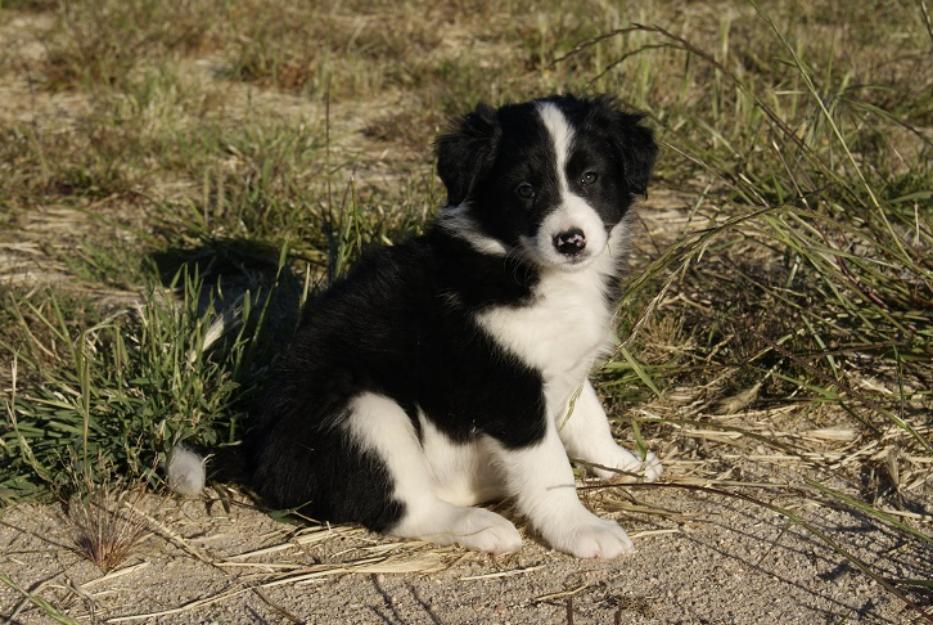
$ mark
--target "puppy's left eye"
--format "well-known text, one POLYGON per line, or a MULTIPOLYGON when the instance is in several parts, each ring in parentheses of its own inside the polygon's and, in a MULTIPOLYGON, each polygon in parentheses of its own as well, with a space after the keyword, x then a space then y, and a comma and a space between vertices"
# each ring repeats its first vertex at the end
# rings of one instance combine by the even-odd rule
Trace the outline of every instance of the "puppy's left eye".
POLYGON ((585 186, 594 184, 598 179, 598 173, 591 171, 589 171, 584 173, 580 180, 580 183, 585 186))
POLYGON ((524 182, 516 187, 515 191, 517 195, 521 198, 525 200, 532 200, 535 196, 535 191, 531 184, 524 182))

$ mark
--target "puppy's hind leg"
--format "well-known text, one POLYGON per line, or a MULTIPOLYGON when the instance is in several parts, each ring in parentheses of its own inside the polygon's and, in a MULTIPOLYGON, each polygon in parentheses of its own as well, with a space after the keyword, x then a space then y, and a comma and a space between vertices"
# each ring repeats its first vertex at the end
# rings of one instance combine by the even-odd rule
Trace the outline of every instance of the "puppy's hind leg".
POLYGON ((435 480, 411 420, 402 408, 390 398, 372 393, 366 393, 351 401, 347 427, 349 433, 357 444, 378 455, 385 465, 391 482, 392 497, 402 505, 402 518, 386 532, 401 537, 417 538, 441 544, 457 543, 471 549, 495 553, 511 552, 521 548, 521 537, 513 524, 498 514, 482 508, 455 506, 437 497, 435 480))

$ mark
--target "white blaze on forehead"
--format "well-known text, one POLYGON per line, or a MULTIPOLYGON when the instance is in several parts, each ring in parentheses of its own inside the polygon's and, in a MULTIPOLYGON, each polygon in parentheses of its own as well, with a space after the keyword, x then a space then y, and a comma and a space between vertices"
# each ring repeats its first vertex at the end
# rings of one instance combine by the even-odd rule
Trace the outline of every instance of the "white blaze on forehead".
POLYGON ((539 115, 551 138, 556 157, 556 167, 560 190, 562 196, 568 192, 568 186, 565 171, 567 160, 569 156, 574 136, 574 132, 561 111, 555 104, 547 102, 537 104, 539 115))
POLYGON ((574 228, 578 228, 583 231, 586 238, 587 257, 591 260, 602 253, 607 243, 607 234, 601 218, 595 209, 583 198, 570 190, 566 174, 566 166, 573 148, 574 130, 558 106, 550 102, 540 102, 536 105, 539 116, 551 139, 556 161, 555 165, 559 191, 559 203, 555 210, 545 217, 535 237, 526 239, 526 245, 532 248, 533 255, 546 265, 582 268, 586 263, 572 263, 554 249, 553 240, 556 235, 574 228))

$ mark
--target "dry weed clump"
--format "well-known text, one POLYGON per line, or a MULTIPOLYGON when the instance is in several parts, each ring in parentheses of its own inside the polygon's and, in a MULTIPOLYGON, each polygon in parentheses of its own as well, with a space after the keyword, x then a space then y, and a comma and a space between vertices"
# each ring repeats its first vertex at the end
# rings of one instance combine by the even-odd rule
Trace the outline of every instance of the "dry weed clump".
POLYGON ((44 35, 47 49, 44 65, 44 81, 47 88, 57 90, 79 88, 124 87, 135 70, 157 60, 177 54, 193 53, 207 44, 210 26, 215 22, 218 3, 206 0, 169 4, 151 0, 105 0, 98 2, 58 3, 54 11, 55 23, 50 32, 44 35))
POLYGON ((443 16, 434 11, 427 11, 407 3, 350 10, 325 3, 314 2, 285 7, 281 3, 262 0, 242 4, 229 15, 235 42, 230 52, 230 76, 236 79, 288 91, 321 95, 326 92, 332 98, 364 97, 415 81, 424 58, 432 55, 442 43, 440 31, 443 16))
POLYGON ((81 492, 72 496, 67 503, 65 517, 72 530, 75 551, 93 563, 104 573, 112 571, 135 553, 149 533, 147 521, 133 511, 133 507, 140 501, 142 493, 139 487, 126 489, 118 485, 97 484, 86 482, 81 492))

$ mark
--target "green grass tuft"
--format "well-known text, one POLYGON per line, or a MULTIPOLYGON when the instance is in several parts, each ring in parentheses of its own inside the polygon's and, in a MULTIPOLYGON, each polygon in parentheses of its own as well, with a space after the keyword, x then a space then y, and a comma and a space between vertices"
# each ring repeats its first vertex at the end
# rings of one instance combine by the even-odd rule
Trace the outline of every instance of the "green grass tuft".
POLYGON ((270 287, 262 295, 245 290, 238 298, 239 325, 229 327, 234 310, 218 306, 219 291, 205 287, 198 273, 179 272, 167 287, 150 286, 138 308, 112 313, 87 326, 70 328, 61 306, 52 293, 45 302, 14 301, 16 309, 28 308, 37 324, 45 328, 58 349, 53 350, 25 328, 23 361, 14 361, 11 396, 5 400, 6 425, 0 433, 0 459, 5 469, 0 477, 0 493, 9 500, 47 492, 67 492, 74 484, 72 473, 84 474, 103 462, 116 475, 130 476, 157 486, 163 480, 160 471, 171 448, 181 440, 214 447, 238 442, 241 409, 263 372, 262 347, 263 319, 272 300, 270 287), (49 359, 38 383, 19 391, 15 367, 38 365, 38 358, 49 359), (226 333, 221 334, 223 314, 228 315, 226 333))

